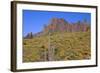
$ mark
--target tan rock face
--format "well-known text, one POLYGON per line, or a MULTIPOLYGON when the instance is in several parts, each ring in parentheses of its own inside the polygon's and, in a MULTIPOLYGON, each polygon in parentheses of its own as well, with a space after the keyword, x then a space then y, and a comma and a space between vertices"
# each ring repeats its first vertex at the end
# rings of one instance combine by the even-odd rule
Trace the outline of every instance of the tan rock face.
POLYGON ((71 32, 77 32, 82 31, 83 32, 87 31, 90 27, 88 23, 83 21, 84 22, 77 21, 79 22, 73 23, 68 23, 65 19, 61 18, 52 18, 49 25, 44 28, 45 33, 47 31, 60 31, 64 32, 62 31, 71 32))
POLYGON ((85 21, 87 20, 83 21, 78 21, 75 23, 70 23, 64 19, 62 18, 52 18, 49 23, 50 24, 42 26, 45 28, 41 31, 39 32, 37 32, 37 33, 33 35, 32 32, 29 32, 26 36, 26 38, 31 38, 35 36, 40 36, 48 33, 49 32, 85 32, 89 30, 90 29, 90 25, 85 21))

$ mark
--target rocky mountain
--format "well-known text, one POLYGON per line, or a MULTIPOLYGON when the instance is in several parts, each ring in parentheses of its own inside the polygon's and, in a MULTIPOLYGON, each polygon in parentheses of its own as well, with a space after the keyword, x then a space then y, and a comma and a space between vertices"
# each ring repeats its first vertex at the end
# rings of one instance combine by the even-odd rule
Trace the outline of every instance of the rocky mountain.
POLYGON ((85 19, 83 22, 79 21, 75 23, 70 23, 64 19, 62 18, 54 18, 50 21, 49 25, 48 25, 44 27, 44 31, 46 32, 50 31, 48 32, 52 31, 50 32, 59 31, 64 32, 62 31, 71 32, 77 32, 82 31, 83 32, 88 31, 89 27, 90 28, 88 23, 87 23, 85 19))
POLYGON ((50 33, 55 32, 85 32, 90 30, 90 26, 87 22, 86 20, 80 21, 75 22, 77 23, 70 23, 64 19, 62 18, 52 18, 49 23, 48 25, 44 25, 44 27, 43 31, 41 31, 33 35, 32 32, 28 33, 25 37, 26 38, 31 38, 35 36, 40 36, 45 34, 49 32, 52 32, 50 33))

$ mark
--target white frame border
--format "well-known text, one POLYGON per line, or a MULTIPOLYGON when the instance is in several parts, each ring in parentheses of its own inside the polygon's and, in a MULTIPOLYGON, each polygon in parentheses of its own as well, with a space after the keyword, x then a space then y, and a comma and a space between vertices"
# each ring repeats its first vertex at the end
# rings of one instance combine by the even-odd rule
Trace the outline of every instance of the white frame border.
POLYGON ((96 38, 96 34, 95 36, 96 32, 96 28, 95 30, 96 26, 96 18, 95 20, 96 16, 96 9, 94 8, 76 7, 73 7, 69 6, 71 7, 63 6, 51 6, 47 5, 49 6, 45 5, 36 5, 32 4, 34 5, 28 4, 17 4, 17 69, 30 69, 35 68, 33 69, 37 68, 35 69, 40 68, 46 68, 59 67, 63 67, 76 66, 91 65, 95 65, 96 61, 96 55, 95 57, 96 53, 96 40, 95 42, 96 38), (87 12, 91 13, 91 33, 92 31, 91 36, 91 60, 80 60, 74 61, 76 60, 72 61, 62 61, 56 62, 58 61, 48 62, 42 62, 26 63, 22 63, 22 47, 21 49, 22 45, 22 11, 23 9, 30 10, 43 10, 48 11, 46 10, 53 11, 58 11, 69 12, 67 11, 72 12, 84 12, 88 13, 87 12))

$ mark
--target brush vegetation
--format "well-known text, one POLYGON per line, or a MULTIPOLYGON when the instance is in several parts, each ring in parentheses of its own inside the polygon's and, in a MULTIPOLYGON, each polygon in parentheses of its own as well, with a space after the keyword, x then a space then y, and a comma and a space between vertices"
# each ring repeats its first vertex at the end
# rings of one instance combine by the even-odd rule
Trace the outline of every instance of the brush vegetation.
POLYGON ((50 43, 52 47, 53 46, 54 46, 53 53, 52 51, 53 57, 52 61, 62 61, 67 60, 65 61, 70 60, 79 60, 90 59, 91 57, 91 51, 90 38, 91 40, 90 35, 90 31, 85 31, 87 32, 54 32, 49 35, 48 34, 40 36, 34 37, 30 39, 28 38, 24 38, 23 41, 23 62, 34 62, 49 61, 48 58, 48 50, 50 47, 50 43))

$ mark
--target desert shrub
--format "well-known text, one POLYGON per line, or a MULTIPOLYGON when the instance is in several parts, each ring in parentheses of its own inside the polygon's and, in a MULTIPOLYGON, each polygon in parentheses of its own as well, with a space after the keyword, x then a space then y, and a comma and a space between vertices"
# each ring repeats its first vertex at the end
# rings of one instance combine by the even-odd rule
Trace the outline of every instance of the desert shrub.
POLYGON ((23 42, 23 45, 27 45, 27 43, 25 42, 23 42))
POLYGON ((23 42, 23 51, 24 49, 23 58, 24 62, 32 62, 41 61, 45 61, 45 57, 47 58, 46 61, 48 61, 48 49, 50 44, 49 43, 53 44, 56 47, 54 51, 54 60, 60 61, 61 60, 77 60, 86 59, 90 59, 91 57, 91 47, 90 43, 91 45, 90 41, 91 43, 90 38, 90 32, 71 32, 73 33, 68 32, 58 33, 60 32, 55 32, 55 33, 49 36, 47 33, 45 36, 37 37, 35 37, 31 39, 24 39, 23 42), (50 38, 50 43, 49 41, 50 38))

